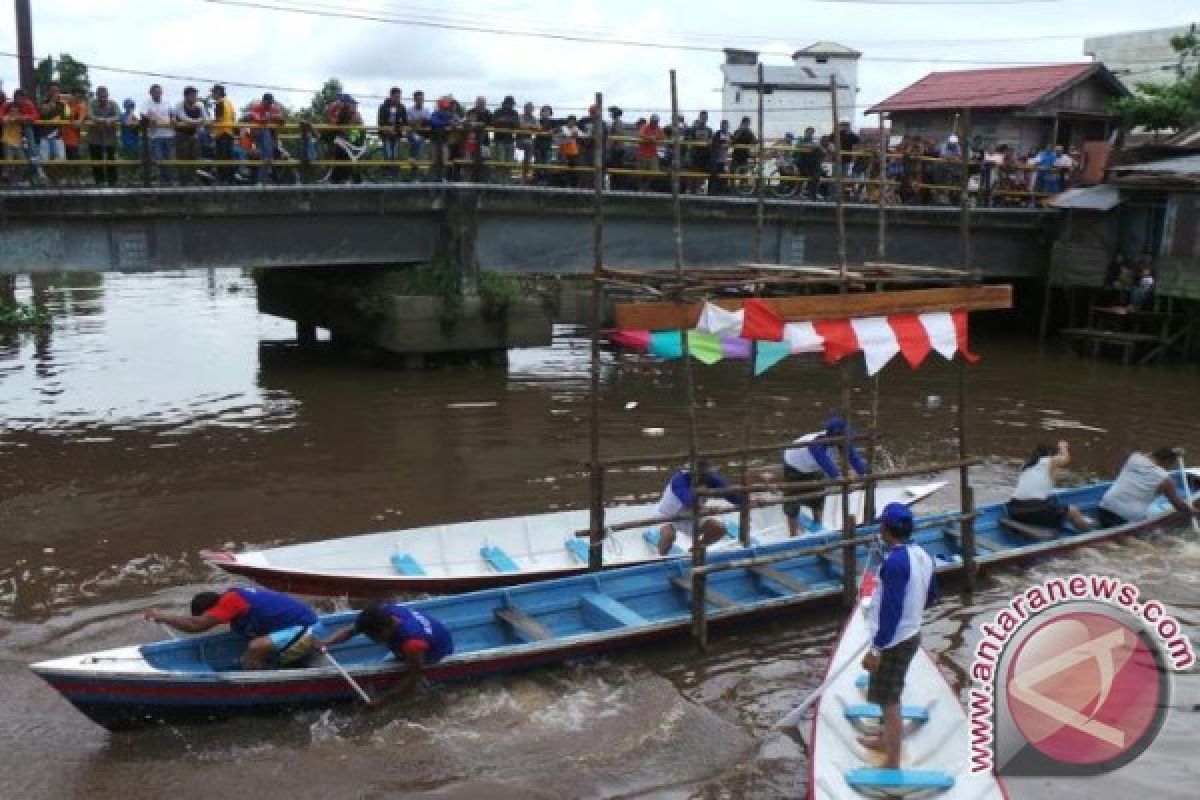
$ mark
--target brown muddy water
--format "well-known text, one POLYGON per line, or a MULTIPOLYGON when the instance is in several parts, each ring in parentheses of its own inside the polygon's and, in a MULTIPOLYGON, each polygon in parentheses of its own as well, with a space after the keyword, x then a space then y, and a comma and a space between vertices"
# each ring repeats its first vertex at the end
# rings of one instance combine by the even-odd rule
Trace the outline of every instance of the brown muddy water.
MULTIPOLYGON (((344 709, 114 735, 96 727, 25 670, 29 661, 162 637, 139 613, 151 605, 182 603, 199 587, 226 580, 196 559, 199 549, 312 540, 358 532, 583 506, 586 502, 587 342, 577 330, 561 329, 550 348, 513 352, 508 366, 397 372, 348 363, 331 353, 300 354, 290 324, 256 314, 253 282, 237 270, 202 273, 56 277, 43 295, 55 322, 50 334, 8 337, 0 346, 0 798, 346 798, 801 797, 808 763, 801 739, 778 735, 759 747, 773 722, 820 682, 838 623, 837 616, 808 614, 721 634, 702 656, 686 640, 644 651, 428 691, 409 705, 370 715, 344 709)), ((1110 475, 1130 448, 1177 442, 1200 456, 1200 374, 1193 367, 1124 368, 1038 350, 1027 341, 990 334, 975 343, 985 360, 969 372, 972 450, 990 459, 973 473, 981 503, 1003 499, 1021 458, 1036 440, 1067 439, 1074 445, 1077 478, 1110 475)), ((1195 641, 1200 628, 1200 544, 1183 532, 1094 549, 988 577, 972 599, 952 595, 931 614, 926 642, 953 683, 962 688, 979 627, 1014 593, 1034 581, 1083 569, 1121 576, 1168 605, 1195 641)), ((1192 744, 1200 732, 1200 677, 1180 676, 1167 726, 1152 749, 1128 767, 1099 780, 1015 782, 1014 798, 1195 797, 1200 778, 1192 744)), ((604 450, 610 455, 683 448, 683 423, 672 366, 639 357, 608 357, 604 378, 604 450)), ((953 456, 955 370, 934 358, 918 373, 896 362, 883 373, 880 425, 891 432, 885 459, 897 465, 953 456)), ((813 429, 838 403, 837 373, 811 361, 792 360, 770 372, 759 390, 753 435, 762 443, 813 429)), ((744 364, 697 367, 704 444, 735 446, 742 436, 744 364)), ((615 500, 659 490, 667 473, 646 467, 612 476, 615 500)), ((866 421, 870 393, 860 376, 854 416, 866 421)), ((924 507, 949 509, 956 499, 947 489, 924 507)))

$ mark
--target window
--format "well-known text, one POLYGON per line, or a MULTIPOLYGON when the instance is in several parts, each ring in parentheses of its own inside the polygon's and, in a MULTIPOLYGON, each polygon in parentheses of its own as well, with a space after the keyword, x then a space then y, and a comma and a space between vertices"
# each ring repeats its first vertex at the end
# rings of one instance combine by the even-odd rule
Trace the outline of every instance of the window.
POLYGON ((741 94, 740 90, 735 92, 735 99, 734 97, 735 103, 741 104, 741 94))

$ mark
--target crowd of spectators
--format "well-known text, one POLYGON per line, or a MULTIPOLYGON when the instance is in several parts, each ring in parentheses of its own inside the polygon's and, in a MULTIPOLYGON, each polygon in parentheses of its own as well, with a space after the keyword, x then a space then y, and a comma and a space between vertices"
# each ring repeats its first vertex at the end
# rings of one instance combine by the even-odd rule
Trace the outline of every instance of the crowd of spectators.
MULTIPOLYGON (((65 94, 52 82, 36 102, 17 89, 10 100, 0 90, 0 133, 4 162, 0 178, 7 185, 82 185, 89 170, 92 185, 305 182, 456 180, 587 187, 594 186, 597 132, 603 130, 603 178, 609 189, 668 191, 677 128, 681 138, 680 184, 687 193, 755 193, 762 184, 777 196, 830 200, 835 196, 838 173, 849 200, 878 200, 883 173, 889 202, 931 204, 955 202, 962 183, 962 154, 958 137, 951 133, 940 139, 909 137, 889 144, 886 160, 844 120, 832 135, 817 138, 814 128, 761 145, 747 116, 733 130, 728 119, 713 127, 703 110, 689 124, 682 115, 664 125, 657 113, 629 121, 619 106, 561 116, 549 105, 522 104, 509 95, 495 108, 481 95, 468 108, 448 94, 430 102, 420 90, 408 99, 395 87, 367 120, 354 97, 344 93, 330 99, 318 118, 292 120, 269 92, 239 112, 222 85, 214 85, 203 99, 196 87, 187 87, 177 101, 166 100, 161 85, 152 85, 140 105, 128 97, 119 107, 102 85, 90 96, 81 90, 65 94), (76 169, 58 162, 83 161, 76 169)), ((1061 191, 1074 180, 1078 157, 1051 146, 1019 158, 1007 145, 988 146, 976 142, 968 157, 969 185, 976 204, 1034 204, 1038 196, 1061 191)))

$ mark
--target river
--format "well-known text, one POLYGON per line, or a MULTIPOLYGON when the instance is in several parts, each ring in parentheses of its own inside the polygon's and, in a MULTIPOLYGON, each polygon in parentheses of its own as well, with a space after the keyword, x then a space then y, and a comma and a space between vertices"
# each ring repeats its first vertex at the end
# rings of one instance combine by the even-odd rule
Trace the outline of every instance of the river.
MULTIPOLYGON (((508 365, 407 372, 351 363, 324 349, 301 354, 290 323, 257 314, 253 281, 239 271, 55 277, 37 289, 54 321, 51 332, 0 338, 0 798, 128 800, 233 796, 332 798, 800 797, 804 791, 807 755, 799 737, 768 735, 771 723, 820 682, 839 619, 814 613, 718 635, 702 656, 686 640, 604 659, 426 691, 411 703, 368 715, 349 708, 112 735, 92 724, 25 669, 34 660, 162 637, 139 613, 152 605, 182 604, 195 590, 225 580, 195 557, 199 549, 267 545, 441 522, 580 507, 586 503, 588 345, 583 333, 563 327, 549 348, 512 352, 508 365)), ((968 372, 971 450, 988 458, 973 474, 980 503, 1004 499, 1022 458, 1036 441, 1070 440, 1076 480, 1112 475, 1129 449, 1177 443, 1200 455, 1200 375, 1194 367, 1122 367, 1038 349, 1029 340, 992 331, 975 337, 983 361, 968 372)), ((1102 547, 988 576, 974 597, 951 596, 932 612, 925 639, 947 676, 961 689, 981 623, 1030 582, 1083 569, 1121 576, 1168 605, 1195 642, 1200 628, 1200 544, 1183 532, 1102 547)), ((1189 743, 1200 735, 1200 676, 1178 677, 1172 711, 1157 743, 1133 764, 1099 780, 1013 782, 1014 798, 1194 797, 1200 774, 1189 743)), ((609 456, 683 449, 684 425, 673 366, 642 357, 609 355, 604 374, 603 450, 609 456)), ((898 466, 955 457, 955 369, 934 357, 917 372, 896 361, 883 373, 879 414, 886 462, 898 466)), ((839 401, 837 373, 813 360, 793 359, 769 372, 757 391, 752 420, 755 441, 775 441, 816 428, 839 401)), ((740 444, 746 395, 744 363, 697 367, 701 440, 707 446, 740 444)), ((667 473, 644 468, 612 475, 610 500, 659 491, 667 473)), ((870 388, 860 377, 853 399, 856 422, 868 420, 870 388)), ((923 507, 952 508, 956 493, 944 489, 923 507)))

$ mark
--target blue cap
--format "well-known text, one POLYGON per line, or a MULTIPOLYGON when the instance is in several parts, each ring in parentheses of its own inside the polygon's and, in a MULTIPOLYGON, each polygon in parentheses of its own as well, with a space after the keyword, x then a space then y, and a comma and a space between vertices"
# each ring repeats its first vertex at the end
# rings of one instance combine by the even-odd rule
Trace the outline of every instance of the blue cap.
POLYGON ((880 516, 881 523, 891 531, 905 538, 911 534, 913 529, 913 515, 911 509, 902 503, 893 502, 886 505, 880 516))
POLYGON ((825 431, 827 435, 832 436, 842 435, 846 430, 846 421, 840 416, 833 416, 827 422, 825 431))

